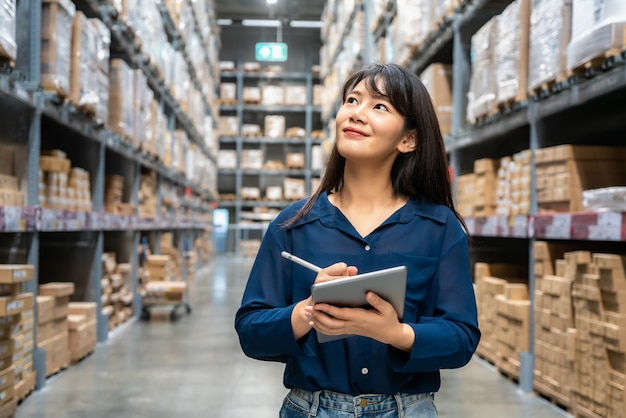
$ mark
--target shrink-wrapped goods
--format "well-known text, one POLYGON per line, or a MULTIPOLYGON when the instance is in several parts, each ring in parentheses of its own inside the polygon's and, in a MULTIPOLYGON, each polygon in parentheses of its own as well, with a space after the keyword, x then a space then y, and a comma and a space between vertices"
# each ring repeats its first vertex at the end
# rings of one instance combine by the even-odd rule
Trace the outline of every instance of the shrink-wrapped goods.
POLYGON ((497 41, 495 45, 496 87, 496 100, 498 104, 523 101, 527 97, 528 51, 530 16, 530 0, 517 0, 512 3, 498 16, 497 41))
POLYGON ((613 55, 622 51, 626 45, 626 2, 619 0, 592 1, 586 0, 572 0, 572 25, 571 40, 567 49, 567 69, 574 69, 596 58, 613 55))
POLYGON ((395 56, 398 62, 403 63, 407 62, 411 57, 413 50, 421 46, 429 31, 426 27, 428 20, 425 15, 428 9, 425 6, 426 0, 397 0, 396 9, 397 7, 396 26, 396 30, 393 35, 395 39, 395 56))
POLYGON ((491 19, 472 36, 471 42, 472 62, 472 73, 470 83, 470 88, 468 94, 467 119, 470 123, 475 123, 477 119, 489 115, 493 110, 495 106, 496 92, 496 87, 495 62, 493 58, 496 32, 497 16, 491 19))
POLYGON ((435 63, 430 65, 420 74, 420 78, 429 92, 438 118, 442 135, 448 135, 451 131, 452 109, 452 66, 439 63, 435 63))
POLYGON ((0 0, 0 58, 7 58, 11 60, 15 60, 17 55, 16 32, 16 4, 15 0, 0 0))
POLYGON ((133 99, 133 72, 123 59, 112 59, 110 63, 110 69, 109 110, 109 116, 108 120, 109 128, 119 135, 125 138, 131 139, 134 134, 133 99))
POLYGON ((533 0, 531 7, 529 48, 529 63, 528 88, 530 92, 546 84, 565 77, 566 53, 567 45, 570 39, 571 29, 571 0, 533 0))
POLYGON ((72 24, 76 9, 74 4, 69 0, 42 0, 41 29, 41 84, 45 91, 53 92, 66 98, 70 91, 70 73, 72 24))
POLYGON ((98 80, 97 55, 98 51, 97 38, 98 35, 95 28, 88 18, 79 10, 74 17, 72 31, 72 39, 70 75, 70 93, 69 98, 70 102, 88 114, 95 114, 99 97, 98 84, 98 80))

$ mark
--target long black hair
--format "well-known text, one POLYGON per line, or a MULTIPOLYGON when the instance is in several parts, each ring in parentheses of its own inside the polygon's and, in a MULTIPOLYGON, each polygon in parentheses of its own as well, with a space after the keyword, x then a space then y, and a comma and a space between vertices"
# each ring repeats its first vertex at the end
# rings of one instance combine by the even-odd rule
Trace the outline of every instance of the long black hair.
MULTIPOLYGON (((429 94, 419 77, 402 66, 395 64, 371 64, 353 73, 345 82, 343 87, 342 104, 354 88, 363 80, 370 93, 385 97, 404 118, 406 129, 415 130, 416 138, 416 148, 412 151, 399 154, 393 164, 391 172, 392 187, 395 195, 403 195, 416 199, 420 198, 449 207, 466 230, 466 226, 463 219, 454 206, 451 181, 449 176, 447 156, 436 113, 429 94)), ((342 188, 345 163, 345 158, 339 153, 335 144, 330 154, 320 185, 299 212, 284 225, 289 226, 308 213, 321 193, 326 192, 338 192, 342 188)))

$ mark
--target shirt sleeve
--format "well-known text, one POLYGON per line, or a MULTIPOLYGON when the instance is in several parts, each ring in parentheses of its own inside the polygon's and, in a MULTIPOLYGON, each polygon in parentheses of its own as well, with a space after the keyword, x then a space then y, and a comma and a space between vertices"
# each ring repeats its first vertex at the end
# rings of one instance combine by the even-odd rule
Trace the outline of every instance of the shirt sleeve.
POLYGON ((291 315, 295 305, 299 300, 292 300, 292 285, 291 270, 280 254, 285 248, 285 240, 280 237, 283 233, 278 231, 279 226, 273 222, 264 236, 259 250, 249 276, 240 307, 236 313, 235 326, 242 349, 247 356, 262 360, 286 362, 288 356, 304 354, 295 338, 291 324, 291 315))
POLYGON ((432 311, 432 316, 422 316, 417 323, 409 324, 415 332, 414 344, 410 355, 390 347, 392 367, 399 372, 424 372, 462 367, 469 362, 478 345, 480 334, 478 326, 476 300, 471 276, 469 256, 469 246, 467 236, 458 223, 449 220, 443 243, 441 255, 433 289, 434 308, 425 312, 432 311))

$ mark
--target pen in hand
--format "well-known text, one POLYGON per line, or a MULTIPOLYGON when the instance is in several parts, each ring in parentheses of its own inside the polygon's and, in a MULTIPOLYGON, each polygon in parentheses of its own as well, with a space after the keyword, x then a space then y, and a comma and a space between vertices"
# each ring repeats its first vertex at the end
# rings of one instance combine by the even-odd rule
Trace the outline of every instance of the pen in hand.
POLYGON ((323 269, 311 263, 291 254, 285 251, 282 251, 281 254, 283 257, 296 263, 308 269, 317 273, 321 271, 323 269))

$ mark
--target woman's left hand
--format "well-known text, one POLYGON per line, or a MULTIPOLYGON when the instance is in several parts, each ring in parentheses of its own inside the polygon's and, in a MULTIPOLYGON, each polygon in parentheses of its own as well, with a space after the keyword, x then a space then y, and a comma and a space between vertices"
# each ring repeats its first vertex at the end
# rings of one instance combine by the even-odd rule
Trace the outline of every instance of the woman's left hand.
POLYGON ((329 335, 335 335, 348 334, 369 337, 383 343, 391 345, 404 351, 410 351, 413 345, 414 337, 413 329, 408 325, 400 322, 396 312, 391 304, 373 292, 368 292, 366 298, 372 309, 358 308, 343 308, 321 303, 304 308, 310 320, 310 325, 319 332, 329 335))

